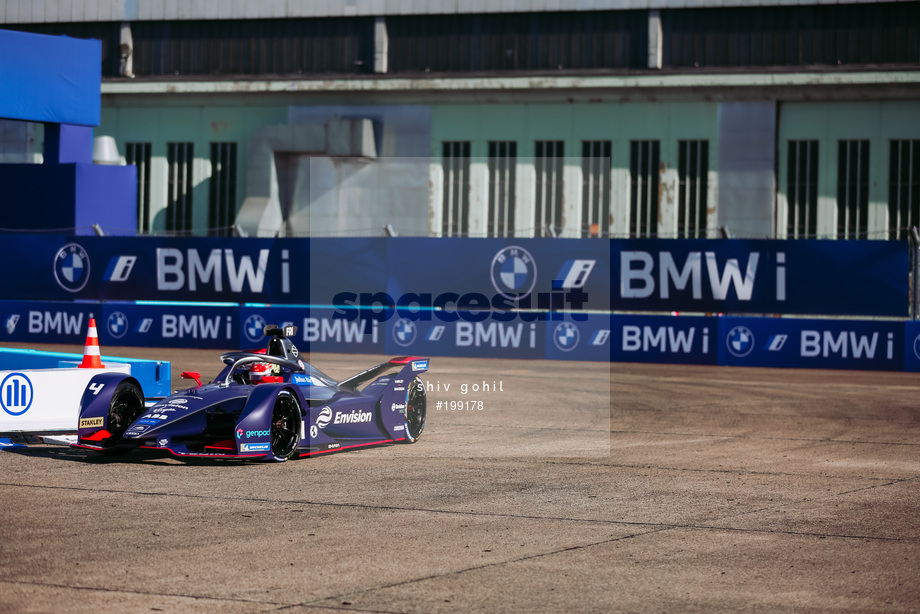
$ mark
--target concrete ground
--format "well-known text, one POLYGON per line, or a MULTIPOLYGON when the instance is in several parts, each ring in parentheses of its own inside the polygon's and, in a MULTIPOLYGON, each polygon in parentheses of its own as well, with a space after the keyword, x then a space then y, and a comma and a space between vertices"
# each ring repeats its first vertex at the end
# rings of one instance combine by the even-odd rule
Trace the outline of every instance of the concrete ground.
MULTIPOLYGON (((387 446, 283 463, 187 462, 138 454, 114 461, 83 450, 41 445, 0 455, 0 612, 220 611, 225 612, 920 612, 920 380, 916 374, 434 358, 425 380, 430 384, 428 425, 418 444, 387 446)), ((218 369, 215 351, 103 348, 103 354, 170 359, 176 388, 181 370, 201 370, 208 380, 218 369)), ((316 354, 313 363, 338 379, 376 363, 379 357, 316 354)))

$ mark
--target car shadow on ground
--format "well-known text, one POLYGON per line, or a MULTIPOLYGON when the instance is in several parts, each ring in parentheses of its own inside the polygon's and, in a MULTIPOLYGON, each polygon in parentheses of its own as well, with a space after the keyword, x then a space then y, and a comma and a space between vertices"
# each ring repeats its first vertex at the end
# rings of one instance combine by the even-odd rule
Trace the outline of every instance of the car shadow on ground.
POLYGON ((122 464, 129 465, 149 465, 174 466, 178 465, 201 466, 240 466, 266 464, 267 461, 247 459, 240 459, 224 458, 218 459, 194 457, 188 458, 178 458, 170 456, 151 450, 134 450, 129 453, 120 455, 105 455, 93 451, 63 446, 31 446, 2 450, 6 454, 17 454, 24 457, 41 458, 94 465, 122 464))

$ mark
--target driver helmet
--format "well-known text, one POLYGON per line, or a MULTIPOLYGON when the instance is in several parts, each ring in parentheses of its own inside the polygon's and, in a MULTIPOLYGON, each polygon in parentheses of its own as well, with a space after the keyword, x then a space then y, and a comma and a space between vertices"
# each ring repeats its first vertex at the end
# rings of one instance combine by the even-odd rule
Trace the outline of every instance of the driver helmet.
POLYGON ((272 364, 265 362, 253 363, 250 369, 250 380, 252 384, 257 384, 261 383, 264 376, 271 375, 272 371, 272 364))

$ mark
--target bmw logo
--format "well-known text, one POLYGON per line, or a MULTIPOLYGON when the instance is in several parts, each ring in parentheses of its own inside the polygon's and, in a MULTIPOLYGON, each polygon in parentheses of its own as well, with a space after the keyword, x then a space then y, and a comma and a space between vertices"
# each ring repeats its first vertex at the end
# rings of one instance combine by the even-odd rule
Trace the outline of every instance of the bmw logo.
POLYGON ((395 322, 393 330, 393 337, 395 342, 401 346, 409 346, 414 342, 417 334, 417 329, 415 324, 413 321, 403 318, 401 318, 395 322))
POLYGON ((736 326, 729 331, 726 338, 726 347, 731 354, 736 357, 743 357, 749 354, 752 350, 754 346, 754 336, 749 328, 742 326, 736 326))
POLYGON ((244 333, 247 339, 252 342, 259 342, 264 336, 263 330, 266 325, 264 318, 256 313, 248 317, 244 323, 244 333))
POLYGON ((536 283, 537 275, 536 264, 531 254, 524 248, 517 246, 508 246, 496 253, 491 265, 491 278, 493 286, 500 295, 510 300, 516 301, 527 297, 533 290, 536 283))
POLYGON ((69 243, 61 248, 54 257, 54 276, 59 286, 69 292, 77 292, 83 289, 89 279, 90 269, 90 261, 87 253, 79 244, 69 243))
POLYGON ((121 312, 115 311, 107 318, 107 329, 110 335, 114 338, 119 338, 123 337, 128 329, 128 321, 125 315, 121 312))
POLYGON ((557 348, 566 352, 573 350, 577 345, 579 341, 579 332, 577 327, 573 324, 569 322, 561 322, 555 329, 553 333, 553 339, 557 348))
POLYGON ((325 428, 331 421, 332 417, 332 412, 331 407, 327 406, 322 408, 317 418, 316 422, 316 426, 321 429, 325 428))

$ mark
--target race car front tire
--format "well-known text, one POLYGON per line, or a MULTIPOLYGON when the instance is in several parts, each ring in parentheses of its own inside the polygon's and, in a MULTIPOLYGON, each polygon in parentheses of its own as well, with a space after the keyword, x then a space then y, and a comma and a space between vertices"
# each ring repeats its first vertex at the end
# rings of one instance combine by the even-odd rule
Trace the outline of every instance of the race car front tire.
MULTIPOLYGON (((111 434, 110 441, 119 441, 127 429, 145 410, 144 399, 142 392, 136 385, 125 380, 117 386, 110 403, 106 429, 111 434)), ((105 454, 118 455, 128 453, 131 449, 119 447, 100 451, 105 454)))
POLYGON ((282 391, 276 398, 272 414, 271 433, 271 451, 275 461, 284 461, 296 457, 300 435, 300 429, 302 421, 300 406, 295 397, 289 391, 282 391))

